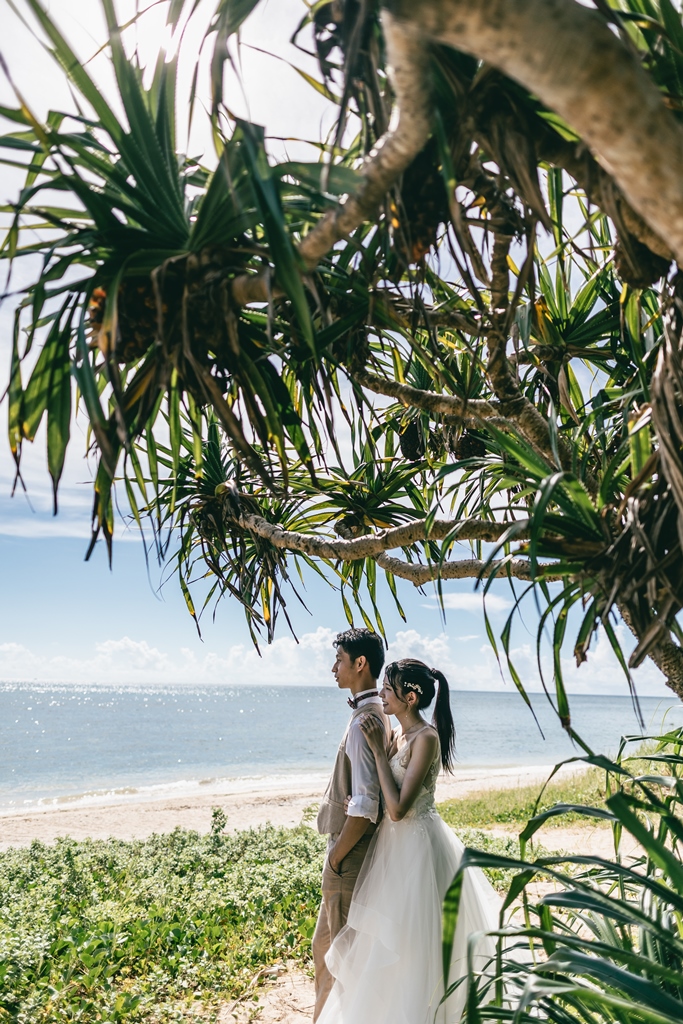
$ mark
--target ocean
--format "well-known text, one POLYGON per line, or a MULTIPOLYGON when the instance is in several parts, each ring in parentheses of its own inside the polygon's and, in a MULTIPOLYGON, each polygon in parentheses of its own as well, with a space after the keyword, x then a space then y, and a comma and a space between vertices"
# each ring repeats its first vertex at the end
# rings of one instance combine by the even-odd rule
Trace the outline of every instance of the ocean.
MULTIPOLYGON (((229 780, 279 781, 283 789, 291 776, 319 775, 330 769, 349 714, 344 694, 332 687, 232 687, 226 686, 106 687, 0 684, 0 812, 90 802, 111 802, 122 799, 146 799, 195 792, 198 786, 229 780)), ((540 733, 522 699, 514 692, 454 692, 451 698, 457 730, 458 767, 548 765, 580 753, 569 740, 543 695, 534 695, 534 706, 545 737, 540 733)), ((628 696, 575 696, 570 698, 574 728, 596 752, 615 753, 622 735, 642 733, 628 696)), ((640 698, 646 733, 683 723, 683 706, 673 698, 640 698)))

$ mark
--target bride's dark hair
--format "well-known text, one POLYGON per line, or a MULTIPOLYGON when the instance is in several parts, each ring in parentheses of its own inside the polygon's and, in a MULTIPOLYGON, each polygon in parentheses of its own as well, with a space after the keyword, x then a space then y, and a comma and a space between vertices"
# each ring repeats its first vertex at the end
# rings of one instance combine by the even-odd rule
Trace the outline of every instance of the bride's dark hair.
POLYGON ((428 707, 436 695, 436 701, 432 721, 440 739, 442 767, 448 772, 452 771, 455 749, 455 728, 451 710, 448 683, 444 675, 436 669, 431 669, 424 663, 416 659, 407 658, 388 664, 386 668, 386 681, 400 699, 405 699, 406 690, 416 693, 418 710, 428 707))

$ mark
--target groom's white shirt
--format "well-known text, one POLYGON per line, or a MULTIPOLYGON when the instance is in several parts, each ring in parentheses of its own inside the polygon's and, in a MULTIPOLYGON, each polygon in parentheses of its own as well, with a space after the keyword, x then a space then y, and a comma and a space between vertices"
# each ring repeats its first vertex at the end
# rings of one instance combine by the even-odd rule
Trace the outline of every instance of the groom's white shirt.
MULTIPOLYGON (((351 763, 352 773, 352 792, 346 815, 367 818, 374 823, 378 821, 380 806, 380 787, 374 755, 362 732, 358 719, 372 705, 382 707, 382 700, 377 696, 365 698, 359 707, 352 711, 346 735, 346 753, 351 763)), ((371 691, 364 691, 356 695, 356 700, 363 697, 363 694, 371 691)))

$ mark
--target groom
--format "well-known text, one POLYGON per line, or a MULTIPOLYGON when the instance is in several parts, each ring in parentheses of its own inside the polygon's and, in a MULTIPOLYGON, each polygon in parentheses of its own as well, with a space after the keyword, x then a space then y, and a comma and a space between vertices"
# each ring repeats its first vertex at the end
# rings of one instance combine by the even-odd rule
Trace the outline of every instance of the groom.
POLYGON ((332 670, 340 689, 350 690, 351 717, 338 751, 333 771, 318 813, 317 826, 320 833, 328 835, 328 848, 322 876, 322 903, 312 943, 315 972, 316 1001, 313 1019, 317 1021, 334 982, 325 964, 325 956, 333 940, 346 922, 356 880, 381 814, 379 781, 374 756, 360 728, 359 717, 368 713, 376 715, 389 738, 389 727, 377 689, 377 681, 384 663, 384 645, 379 635, 365 628, 352 628, 338 635, 334 643, 337 654, 332 670), (346 797, 350 797, 348 808, 344 806, 346 797))

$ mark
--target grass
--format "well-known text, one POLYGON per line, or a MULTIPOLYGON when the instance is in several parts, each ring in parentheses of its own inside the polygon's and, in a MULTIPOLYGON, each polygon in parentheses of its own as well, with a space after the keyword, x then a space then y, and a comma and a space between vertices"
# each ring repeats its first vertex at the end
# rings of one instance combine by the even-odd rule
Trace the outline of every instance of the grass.
POLYGON ((309 828, 277 829, 269 826, 229 835, 220 832, 221 820, 210 835, 178 830, 140 842, 59 840, 53 847, 37 843, 0 854, 0 1021, 18 1024, 156 1022, 197 1020, 190 1007, 217 1005, 218 999, 241 996, 257 973, 274 962, 307 957, 318 908, 324 840, 309 828))
MULTIPOLYGON (((543 793, 542 799, 537 803, 542 786, 535 784, 516 788, 476 792, 460 798, 446 801, 438 805, 438 810, 446 822, 458 831, 464 828, 474 829, 489 828, 494 825, 507 825, 523 827, 530 818, 557 803, 582 804, 593 806, 603 806, 605 798, 605 772, 593 768, 567 778, 550 783, 543 793)), ((570 822, 586 822, 585 818, 572 811, 557 818, 550 819, 546 827, 563 826, 570 822)))

